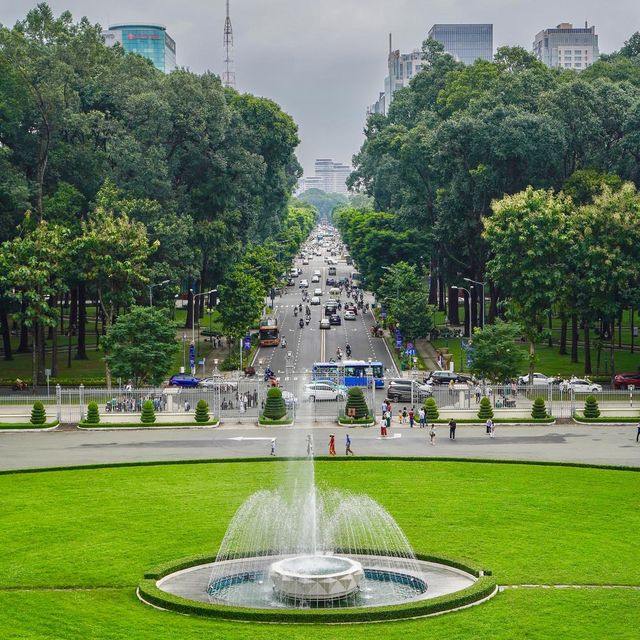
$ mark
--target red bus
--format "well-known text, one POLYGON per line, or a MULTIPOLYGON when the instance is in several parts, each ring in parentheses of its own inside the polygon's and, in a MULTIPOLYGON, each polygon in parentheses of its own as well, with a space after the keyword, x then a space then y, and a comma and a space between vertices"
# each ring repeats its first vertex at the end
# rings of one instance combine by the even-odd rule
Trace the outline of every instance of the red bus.
POLYGON ((261 319, 259 327, 259 339, 261 347, 270 346, 278 346, 280 342, 278 323, 275 317, 266 316, 261 319))

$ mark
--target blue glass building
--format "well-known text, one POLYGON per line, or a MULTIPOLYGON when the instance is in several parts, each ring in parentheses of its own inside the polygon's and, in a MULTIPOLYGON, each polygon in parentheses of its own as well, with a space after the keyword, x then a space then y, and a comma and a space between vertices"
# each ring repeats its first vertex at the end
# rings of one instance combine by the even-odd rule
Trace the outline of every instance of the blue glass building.
POLYGON ((175 42, 166 31, 166 27, 158 24, 112 24, 103 34, 106 46, 113 46, 117 43, 121 45, 126 53, 136 53, 150 60, 156 68, 166 73, 170 72, 176 68, 176 47, 175 42))
POLYGON ((478 59, 491 61, 493 57, 493 24, 434 24, 427 35, 441 43, 447 53, 466 65, 472 64, 478 59))

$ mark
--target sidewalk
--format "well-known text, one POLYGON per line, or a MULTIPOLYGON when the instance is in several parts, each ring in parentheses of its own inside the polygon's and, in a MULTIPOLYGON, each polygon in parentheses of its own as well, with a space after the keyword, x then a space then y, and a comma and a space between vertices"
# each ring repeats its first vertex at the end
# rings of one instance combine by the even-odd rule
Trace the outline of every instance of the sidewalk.
POLYGON ((436 352, 430 341, 425 338, 421 338, 416 340, 414 344, 417 353, 423 360, 429 371, 430 370, 438 370, 441 368, 437 365, 436 352))

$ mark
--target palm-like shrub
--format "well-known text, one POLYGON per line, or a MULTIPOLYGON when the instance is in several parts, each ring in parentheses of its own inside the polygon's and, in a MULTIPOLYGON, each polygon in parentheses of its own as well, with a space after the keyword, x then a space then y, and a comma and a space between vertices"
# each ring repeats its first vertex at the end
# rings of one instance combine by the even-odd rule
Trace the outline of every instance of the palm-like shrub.
POLYGON ((43 403, 40 401, 36 401, 33 405, 30 421, 32 425, 41 425, 46 423, 46 412, 43 403))
POLYGON ((424 405, 426 417, 428 421, 436 421, 439 417, 439 412, 436 401, 433 397, 428 397, 425 402, 424 405))
POLYGON ((202 399, 197 402, 195 416, 195 421, 198 423, 207 423, 209 420, 209 408, 208 403, 202 399))
POLYGON ((147 400, 143 405, 141 416, 141 422, 144 424, 151 424, 155 423, 156 419, 153 403, 151 400, 147 400))
POLYGON ((584 417, 589 418, 597 418, 600 416, 600 412, 597 399, 594 395, 591 395, 586 398, 585 402, 584 413, 584 417))
POLYGON ((368 406, 367 406, 362 389, 359 387, 351 387, 348 391, 348 396, 345 408, 346 415, 357 419, 366 418, 369 414, 368 406), (350 410, 355 410, 355 412, 352 416, 350 410))
POLYGON ((544 399, 541 397, 537 397, 534 401, 532 408, 531 414, 532 418, 537 419, 543 419, 548 417, 548 416, 544 399))
POLYGON ((480 419, 485 420, 493 418, 494 414, 490 399, 486 396, 481 399, 478 414, 477 414, 480 419))
POLYGON ((88 405, 88 410, 85 422, 89 424, 99 424, 100 420, 98 405, 95 401, 91 401, 88 405))
POLYGON ((286 414, 286 406, 283 398, 281 389, 277 387, 273 387, 267 391, 267 398, 263 414, 264 417, 271 420, 281 420, 286 414))

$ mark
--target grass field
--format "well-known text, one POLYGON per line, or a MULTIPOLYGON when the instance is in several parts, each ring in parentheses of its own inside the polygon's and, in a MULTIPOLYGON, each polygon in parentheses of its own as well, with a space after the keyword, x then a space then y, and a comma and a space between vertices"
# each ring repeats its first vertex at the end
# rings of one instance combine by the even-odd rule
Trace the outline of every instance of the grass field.
POLYGON ((391 512, 418 551, 462 558, 492 569, 500 585, 539 584, 596 585, 595 589, 508 589, 485 605, 438 618, 398 623, 307 628, 215 622, 155 611, 138 603, 133 591, 144 570, 168 560, 215 551, 236 508, 257 488, 276 486, 288 464, 281 462, 195 464, 0 475, 0 531, 5 532, 0 550, 0 626, 2 638, 201 638, 204 634, 213 638, 368 638, 374 633, 382 638, 419 637, 440 638, 636 638, 640 619, 640 590, 627 588, 605 589, 598 585, 640 586, 640 564, 637 560, 637 533, 640 522, 640 473, 607 470, 501 464, 349 460, 317 462, 319 484, 368 493, 391 512))

